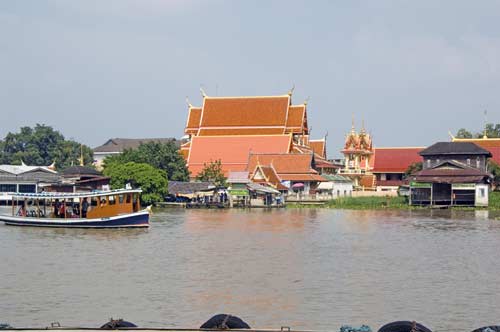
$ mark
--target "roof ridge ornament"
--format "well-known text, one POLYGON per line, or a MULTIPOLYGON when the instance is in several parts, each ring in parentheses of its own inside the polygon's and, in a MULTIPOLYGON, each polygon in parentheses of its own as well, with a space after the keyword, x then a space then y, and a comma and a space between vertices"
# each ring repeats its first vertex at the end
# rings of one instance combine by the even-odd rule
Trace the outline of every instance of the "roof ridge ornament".
POLYGON ((200 86, 200 91, 202 95, 203 98, 207 97, 207 95, 204 90, 202 86, 200 86))
POLYGON ((189 108, 192 108, 193 106, 190 102, 188 96, 186 96, 186 100, 185 98, 187 104, 189 108))
POLYGON ((293 85, 291 89, 289 90, 287 94, 291 97, 295 89, 295 85, 293 82, 293 85))

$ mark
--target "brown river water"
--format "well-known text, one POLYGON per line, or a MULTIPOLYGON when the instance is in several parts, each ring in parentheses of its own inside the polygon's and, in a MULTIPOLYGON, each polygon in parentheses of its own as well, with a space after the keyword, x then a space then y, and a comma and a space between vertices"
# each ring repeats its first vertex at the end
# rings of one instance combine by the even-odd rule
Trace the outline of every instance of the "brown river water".
POLYGON ((128 319, 141 327, 196 328, 215 313, 227 313, 239 316, 254 328, 278 328, 288 326, 297 329, 338 331, 341 325, 368 325, 375 331, 384 324, 396 320, 417 320, 435 331, 471 331, 482 326, 500 323, 500 219, 487 211, 355 211, 320 209, 240 210, 207 210, 157 209, 152 218, 152 226, 146 230, 96 230, 28 228, 0 225, 0 321, 16 327, 42 327, 56 321, 66 326, 99 327, 111 317, 128 319))

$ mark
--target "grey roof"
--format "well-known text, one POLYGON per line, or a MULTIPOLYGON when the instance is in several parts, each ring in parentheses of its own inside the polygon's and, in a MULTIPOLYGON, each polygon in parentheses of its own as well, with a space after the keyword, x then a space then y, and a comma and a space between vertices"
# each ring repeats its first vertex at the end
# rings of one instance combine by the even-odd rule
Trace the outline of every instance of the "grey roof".
POLYGON ((94 152, 115 153, 120 153, 127 149, 134 149, 139 148, 140 144, 154 142, 163 143, 174 142, 178 148, 180 146, 180 142, 174 138, 140 138, 136 139, 124 138, 112 138, 102 145, 93 149, 94 152))
POLYGON ((419 154, 422 156, 437 155, 484 155, 490 157, 492 156, 490 152, 471 142, 438 142, 421 151, 419 154))
POLYGON ((192 194, 196 192, 212 190, 216 188, 214 184, 210 182, 192 182, 172 181, 168 181, 168 190, 169 194, 173 195, 180 194, 192 194))
POLYGON ((100 172, 95 169, 91 167, 81 166, 71 166, 61 171, 62 175, 66 177, 87 176, 93 176, 91 177, 99 176, 103 176, 100 172))
POLYGON ((352 183, 352 180, 349 178, 341 175, 335 174, 321 174, 321 176, 330 182, 345 183, 352 183))

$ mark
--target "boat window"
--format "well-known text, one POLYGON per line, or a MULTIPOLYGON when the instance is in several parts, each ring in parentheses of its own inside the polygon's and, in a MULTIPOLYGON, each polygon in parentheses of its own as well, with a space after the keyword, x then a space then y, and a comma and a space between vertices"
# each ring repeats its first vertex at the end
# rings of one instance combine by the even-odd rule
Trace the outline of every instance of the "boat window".
POLYGON ((98 197, 91 197, 91 206, 97 206, 98 204, 98 197))
POLYGON ((112 205, 116 204, 116 199, 114 195, 110 195, 109 197, 108 195, 108 200, 110 205, 112 205))
POLYGON ((99 197, 100 199, 100 205, 102 206, 106 206, 107 204, 107 202, 106 197, 99 197))
POLYGON ((130 203, 131 201, 131 194, 127 194, 126 201, 126 203, 130 203))
POLYGON ((119 204, 123 204, 124 200, 124 195, 122 194, 118 196, 119 198, 119 204))
POLYGON ((135 205, 137 201, 137 194, 133 194, 133 204, 135 205))

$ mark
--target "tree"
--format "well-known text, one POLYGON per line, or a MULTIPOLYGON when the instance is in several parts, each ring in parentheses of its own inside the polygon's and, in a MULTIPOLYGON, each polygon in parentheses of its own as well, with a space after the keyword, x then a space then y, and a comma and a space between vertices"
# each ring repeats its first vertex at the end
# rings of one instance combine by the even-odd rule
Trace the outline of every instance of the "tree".
POLYGON ((457 138, 471 138, 473 137, 472 133, 468 131, 464 128, 460 128, 462 129, 459 129, 456 135, 457 138))
POLYGON ((161 143, 159 142, 142 143, 137 149, 127 149, 122 153, 118 155, 107 157, 104 161, 104 165, 112 163, 125 163, 130 162, 141 163, 145 163, 162 170, 166 172, 168 180, 181 181, 189 181, 189 173, 184 159, 180 154, 174 142, 161 143))
POLYGON ((415 162, 408 166, 408 167, 406 171, 405 172, 405 176, 409 176, 423 169, 423 163, 421 162, 415 162))
POLYGON ((151 204, 155 202, 162 201, 167 192, 168 181, 165 172, 145 163, 126 162, 128 163, 113 163, 106 165, 103 174, 112 178, 110 182, 112 189, 124 188, 127 183, 131 183, 134 187, 138 187, 142 189, 141 202, 145 205, 151 204))
POLYGON ((86 165, 91 165, 93 161, 93 154, 92 149, 77 142, 70 140, 66 140, 62 134, 49 126, 37 124, 34 128, 28 127, 22 127, 18 133, 8 133, 3 141, 0 145, 0 163, 7 164, 21 164, 21 162, 31 165, 47 165, 52 164, 55 160, 57 168, 64 168, 73 164, 80 164, 80 156, 83 151, 83 163, 86 165))
POLYGON ((490 159, 491 160, 488 160, 487 168, 489 172, 493 175, 493 183, 495 188, 497 188, 500 183, 500 165, 499 165, 494 161, 490 159))
POLYGON ((216 186, 220 186, 222 187, 226 185, 226 179, 222 170, 221 159, 216 161, 212 161, 209 163, 204 163, 204 166, 201 172, 197 175, 196 179, 200 181, 208 181, 213 182, 216 186))

